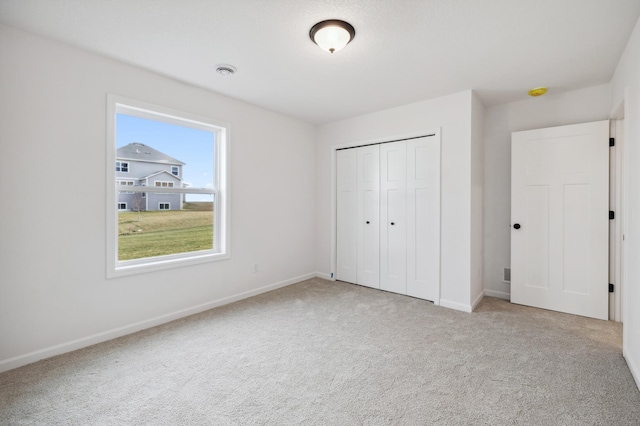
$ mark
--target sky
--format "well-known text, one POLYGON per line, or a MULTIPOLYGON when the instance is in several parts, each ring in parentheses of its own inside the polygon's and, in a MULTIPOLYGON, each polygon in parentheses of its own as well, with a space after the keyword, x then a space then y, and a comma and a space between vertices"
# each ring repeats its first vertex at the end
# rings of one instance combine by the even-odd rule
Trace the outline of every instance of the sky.
MULTIPOLYGON (((116 129, 116 149, 134 142, 142 143, 185 163, 182 169, 183 182, 188 183, 190 187, 203 188, 213 186, 214 172, 214 133, 206 131, 132 116, 124 114, 117 114, 116 129)), ((187 194, 186 201, 211 201, 211 196, 205 195, 187 194)))

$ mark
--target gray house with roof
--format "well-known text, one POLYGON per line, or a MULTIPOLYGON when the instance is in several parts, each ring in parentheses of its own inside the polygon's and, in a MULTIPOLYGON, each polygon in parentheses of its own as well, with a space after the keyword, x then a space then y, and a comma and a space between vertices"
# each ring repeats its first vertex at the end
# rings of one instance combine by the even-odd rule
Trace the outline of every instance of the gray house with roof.
POLYGON ((142 143, 134 142, 117 149, 116 154, 116 186, 119 191, 118 202, 118 211, 146 211, 169 210, 180 210, 183 206, 183 194, 158 193, 152 191, 154 187, 160 188, 183 187, 182 176, 182 167, 186 164, 142 143), (142 193, 136 192, 122 191, 123 187, 134 187, 141 186, 149 187, 151 191, 142 193))

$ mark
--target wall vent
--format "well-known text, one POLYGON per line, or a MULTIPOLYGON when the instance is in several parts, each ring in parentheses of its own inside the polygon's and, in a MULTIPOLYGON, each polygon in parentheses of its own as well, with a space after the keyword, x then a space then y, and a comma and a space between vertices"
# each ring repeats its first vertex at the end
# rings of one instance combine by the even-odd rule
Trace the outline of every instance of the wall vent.
POLYGON ((511 272, 510 268, 504 268, 503 271, 503 282, 510 283, 511 279, 511 272))

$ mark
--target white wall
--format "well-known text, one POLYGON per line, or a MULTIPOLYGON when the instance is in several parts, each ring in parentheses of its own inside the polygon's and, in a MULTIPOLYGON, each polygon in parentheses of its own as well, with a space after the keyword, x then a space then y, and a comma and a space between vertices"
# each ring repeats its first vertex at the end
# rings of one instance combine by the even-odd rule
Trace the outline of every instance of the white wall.
POLYGON ((484 217, 484 286, 486 295, 510 299, 510 286, 502 282, 502 271, 504 267, 510 267, 510 219, 511 143, 511 133, 517 131, 602 120, 609 119, 610 99, 610 85, 606 84, 585 89, 557 94, 553 94, 553 90, 543 97, 505 104, 487 108, 485 122, 484 217))
POLYGON ((331 146, 386 138, 441 127, 441 181, 441 304, 460 310, 470 310, 472 301, 470 297, 471 254, 471 132, 472 93, 468 91, 449 96, 403 106, 324 125, 319 128, 317 151, 317 235, 317 270, 328 275, 331 271, 331 236, 331 146))
POLYGON ((0 371, 213 306, 222 299, 245 296, 272 284, 277 286, 310 276, 315 270, 315 161, 316 128, 308 124, 149 72, 5 26, 0 26, 0 219, 0 371), (105 240, 106 200, 106 159, 106 93, 112 93, 228 122, 231 126, 231 247, 232 260, 106 280, 105 240), (259 263, 260 273, 252 273, 254 264, 259 263))
POLYGON ((625 197, 626 213, 625 222, 625 248, 626 252, 625 291, 623 342, 623 353, 639 387, 640 387, 640 266, 639 260, 640 256, 640 19, 637 23, 616 70, 611 83, 612 91, 612 101, 610 105, 610 110, 612 115, 617 111, 620 105, 624 102, 625 128, 625 158, 626 162, 625 197))

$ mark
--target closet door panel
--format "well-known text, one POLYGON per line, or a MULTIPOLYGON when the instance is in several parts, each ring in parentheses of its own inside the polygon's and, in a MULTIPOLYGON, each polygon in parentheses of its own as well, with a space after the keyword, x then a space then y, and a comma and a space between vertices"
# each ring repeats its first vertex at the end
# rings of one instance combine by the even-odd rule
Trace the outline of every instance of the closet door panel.
POLYGON ((379 155, 379 145, 356 148, 357 164, 357 217, 356 221, 357 237, 357 284, 375 288, 379 288, 379 267, 380 245, 379 218, 380 214, 379 155))
POLYGON ((380 246, 380 289, 399 293, 406 294, 406 235, 407 231, 406 210, 406 142, 385 143, 380 146, 380 175, 381 212, 380 221, 381 225, 380 246))
POLYGON ((440 144, 438 139, 431 137, 407 141, 407 295, 434 301, 439 300, 440 278, 440 144))
POLYGON ((337 232, 336 267, 336 279, 356 284, 357 268, 357 197, 357 161, 356 150, 350 150, 340 150, 336 152, 337 186, 337 215, 336 220, 337 232))

